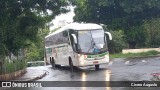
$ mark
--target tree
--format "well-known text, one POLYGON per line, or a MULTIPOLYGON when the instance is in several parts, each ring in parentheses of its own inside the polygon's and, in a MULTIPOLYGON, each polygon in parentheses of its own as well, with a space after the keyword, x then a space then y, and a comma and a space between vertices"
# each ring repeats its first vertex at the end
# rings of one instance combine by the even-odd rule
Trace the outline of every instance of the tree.
POLYGON ((160 46, 160 18, 157 19, 153 19, 145 21, 144 28, 145 29, 147 33, 147 37, 146 44, 148 47, 155 47, 153 48, 158 47, 160 46))
POLYGON ((130 48, 135 48, 137 44, 137 43, 146 41, 143 39, 145 36, 145 32, 143 28, 141 28, 144 23, 145 20, 149 20, 153 18, 156 18, 160 16, 160 1, 158 0, 78 0, 73 3, 77 6, 75 10, 75 14, 74 20, 80 22, 89 22, 100 23, 108 25, 109 30, 110 29, 117 30, 124 30, 125 38, 130 48))
POLYGON ((110 54, 111 53, 117 53, 121 52, 123 48, 127 48, 126 45, 126 43, 123 38, 124 36, 124 34, 122 30, 113 31, 111 30, 109 31, 112 35, 113 36, 113 40, 108 40, 108 45, 110 54))
POLYGON ((26 57, 27 61, 37 61, 44 60, 44 54, 45 50, 44 46, 45 48, 45 44, 44 40, 45 36, 49 33, 49 29, 47 27, 43 29, 41 29, 39 30, 37 35, 37 39, 36 42, 32 43, 30 43, 32 44, 28 47, 26 56, 27 58, 26 57))
POLYGON ((66 7, 70 3, 66 0, 0 0, 0 63, 1 69, 0 74, 2 70, 3 70, 2 67, 5 56, 11 56, 11 53, 15 55, 16 56, 18 56, 19 51, 22 49, 27 48, 34 43, 35 44, 39 38, 39 40, 41 40, 37 34, 39 33, 40 28, 44 28, 46 24, 47 23, 57 15, 61 13, 64 13, 68 11, 66 7))
MULTIPOLYGON (((43 28, 47 22, 49 22, 54 16, 64 12, 68 11, 68 10, 64 8, 68 5, 68 1, 64 0, 1 0, 0 3, 0 26, 0 36, 1 40, 0 41, 0 45, 4 45, 2 46, 5 47, 9 53, 5 53, 7 54, 12 53, 15 55, 19 54, 17 53, 20 48, 24 48, 30 45, 30 42, 36 42, 36 38, 39 28, 43 28), (48 13, 49 10, 52 13, 48 13)), ((0 50, 4 51, 3 48, 0 48, 0 50)))

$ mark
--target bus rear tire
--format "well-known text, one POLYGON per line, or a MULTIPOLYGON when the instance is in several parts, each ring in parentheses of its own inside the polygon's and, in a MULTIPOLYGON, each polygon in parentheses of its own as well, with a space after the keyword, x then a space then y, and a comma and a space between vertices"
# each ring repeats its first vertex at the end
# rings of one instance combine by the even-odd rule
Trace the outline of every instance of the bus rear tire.
POLYGON ((99 70, 99 65, 95 65, 95 70, 99 70))
POLYGON ((55 65, 56 67, 54 59, 52 56, 51 64, 53 69, 55 69, 55 65))
POLYGON ((73 72, 73 68, 74 68, 72 60, 70 58, 69 63, 70 71, 73 72))
POLYGON ((56 63, 55 67, 58 68, 62 67, 60 66, 62 65, 57 65, 56 63))

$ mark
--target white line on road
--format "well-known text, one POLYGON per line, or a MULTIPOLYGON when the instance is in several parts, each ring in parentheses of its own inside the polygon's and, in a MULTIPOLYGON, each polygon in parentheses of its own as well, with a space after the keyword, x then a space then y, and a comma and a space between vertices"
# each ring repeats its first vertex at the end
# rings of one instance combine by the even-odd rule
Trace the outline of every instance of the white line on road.
POLYGON ((112 66, 113 62, 114 61, 110 62, 109 62, 108 66, 112 66))
POLYGON ((129 64, 130 62, 131 61, 126 61, 125 64, 129 64))
POLYGON ((142 60, 142 62, 146 62, 146 60, 142 60))

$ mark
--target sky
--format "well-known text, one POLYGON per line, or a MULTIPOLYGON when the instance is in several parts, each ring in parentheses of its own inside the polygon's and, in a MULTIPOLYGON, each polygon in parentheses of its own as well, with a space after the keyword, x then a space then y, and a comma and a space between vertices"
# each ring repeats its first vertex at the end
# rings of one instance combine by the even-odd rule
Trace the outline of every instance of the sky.
POLYGON ((75 16, 74 11, 74 7, 73 6, 69 6, 70 12, 69 12, 65 14, 61 14, 55 17, 56 18, 52 20, 52 23, 55 25, 51 26, 50 25, 50 29, 51 31, 60 26, 62 26, 67 23, 73 22, 73 17, 75 16))

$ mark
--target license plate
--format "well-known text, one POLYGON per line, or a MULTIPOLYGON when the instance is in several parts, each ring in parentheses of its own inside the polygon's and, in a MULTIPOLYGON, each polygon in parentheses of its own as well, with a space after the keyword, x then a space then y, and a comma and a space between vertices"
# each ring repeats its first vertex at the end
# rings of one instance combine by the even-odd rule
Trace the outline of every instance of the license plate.
POLYGON ((94 61, 93 64, 98 64, 98 61, 94 61))

